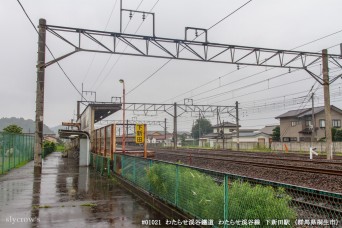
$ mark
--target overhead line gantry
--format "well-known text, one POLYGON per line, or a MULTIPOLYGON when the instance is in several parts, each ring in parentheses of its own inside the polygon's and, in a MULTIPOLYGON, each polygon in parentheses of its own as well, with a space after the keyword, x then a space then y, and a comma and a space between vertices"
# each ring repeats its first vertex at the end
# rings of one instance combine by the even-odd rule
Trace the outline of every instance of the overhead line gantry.
POLYGON ((155 17, 154 13, 141 11, 136 11, 122 8, 122 1, 120 1, 120 32, 110 32, 80 28, 76 28, 52 25, 47 25, 45 19, 39 19, 38 53, 37 76, 36 126, 35 159, 35 167, 41 172, 42 146, 42 138, 44 110, 44 90, 45 68, 67 57, 79 52, 93 52, 134 56, 182 60, 216 63, 269 67, 293 69, 303 69, 308 73, 319 83, 323 86, 324 92, 326 123, 326 145, 327 159, 332 159, 331 149, 332 145, 330 103, 329 85, 342 76, 342 74, 338 75, 332 79, 329 79, 329 69, 328 64, 331 63, 342 70, 342 45, 340 46, 341 54, 328 54, 325 48, 321 53, 254 47, 228 44, 214 43, 208 41, 208 30, 203 28, 185 27, 185 39, 179 39, 159 37, 155 35, 155 17), (125 12, 133 12, 143 14, 143 20, 145 20, 147 15, 153 15, 153 23, 152 36, 122 33, 122 14, 125 12), (45 62, 46 32, 50 33, 73 47, 74 50, 49 62, 45 62), (205 35, 204 41, 188 40, 188 30, 194 30, 197 38, 199 30, 205 35), (322 62, 322 71, 323 77, 321 78, 319 73, 315 73, 307 68, 318 62, 322 62), (125 43, 129 48, 124 52, 117 49, 117 40, 125 43), (98 44, 100 49, 95 49, 88 46, 84 43, 84 38, 93 43, 98 44), (71 34, 76 36, 76 41, 72 41, 65 36, 65 34, 71 34), (107 41, 99 39, 99 37, 106 37, 107 41))

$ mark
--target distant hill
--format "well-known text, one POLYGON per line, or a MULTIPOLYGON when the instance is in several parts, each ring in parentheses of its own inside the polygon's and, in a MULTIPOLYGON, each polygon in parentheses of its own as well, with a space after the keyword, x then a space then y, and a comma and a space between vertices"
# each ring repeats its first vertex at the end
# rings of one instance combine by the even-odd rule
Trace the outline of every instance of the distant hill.
MULTIPOLYGON (((14 124, 19 126, 23 128, 23 132, 26 133, 34 133, 35 131, 35 121, 34 121, 30 119, 25 120, 24 118, 20 118, 13 117, 9 118, 1 118, 0 121, 0 131, 1 131, 6 127, 9 125, 14 124)), ((44 124, 43 130, 43 134, 55 134, 49 127, 44 124)))

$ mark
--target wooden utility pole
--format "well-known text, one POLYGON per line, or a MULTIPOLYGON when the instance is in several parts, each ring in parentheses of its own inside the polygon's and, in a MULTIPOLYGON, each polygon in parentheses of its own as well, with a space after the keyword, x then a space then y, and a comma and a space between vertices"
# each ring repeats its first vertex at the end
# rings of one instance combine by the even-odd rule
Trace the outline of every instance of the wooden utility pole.
POLYGON ((324 99, 325 109, 325 120, 326 140, 326 149, 327 159, 329 160, 333 159, 332 151, 332 132, 331 134, 332 122, 331 115, 330 98, 329 79, 328 60, 327 49, 323 49, 322 52, 323 78, 324 99))
POLYGON ((38 51, 37 72, 37 76, 36 105, 35 128, 35 140, 34 163, 34 174, 40 174, 42 170, 42 153, 43 139, 43 135, 44 103, 44 93, 45 71, 45 56, 46 34, 46 29, 45 27, 46 23, 46 19, 40 19, 39 22, 38 46, 38 51))
POLYGON ((238 101, 236 101, 236 125, 237 141, 237 148, 238 152, 240 148, 239 145, 239 120, 238 105, 238 101))

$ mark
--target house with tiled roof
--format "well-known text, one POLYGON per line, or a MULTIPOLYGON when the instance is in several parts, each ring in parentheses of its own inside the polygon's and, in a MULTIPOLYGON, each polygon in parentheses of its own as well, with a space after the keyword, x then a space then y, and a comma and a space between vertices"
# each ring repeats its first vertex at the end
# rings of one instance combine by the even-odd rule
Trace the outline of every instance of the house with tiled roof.
MULTIPOLYGON (((325 113, 324 106, 319 107, 314 107, 313 111, 312 108, 307 108, 289 111, 280 115, 275 118, 280 120, 280 137, 282 142, 310 141, 312 137, 316 141, 320 139, 325 137, 325 113), (314 121, 312 121, 312 114, 314 117, 314 121)), ((332 127, 335 128, 341 128, 342 110, 335 106, 331 105, 332 127)))

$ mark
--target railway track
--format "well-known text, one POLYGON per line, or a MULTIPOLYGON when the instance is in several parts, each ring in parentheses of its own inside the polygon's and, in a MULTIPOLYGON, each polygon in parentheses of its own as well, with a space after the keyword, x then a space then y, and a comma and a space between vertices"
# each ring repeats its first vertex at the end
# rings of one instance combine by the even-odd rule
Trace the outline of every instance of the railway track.
MULTIPOLYGON (((227 152, 215 151, 208 151, 188 150, 184 151, 174 150, 157 150, 155 154, 167 154, 176 158, 181 158, 190 159, 190 154, 193 159, 224 161, 242 165, 266 168, 279 169, 305 173, 314 173, 321 174, 342 176, 342 170, 315 168, 305 167, 306 163, 325 164, 331 164, 331 163, 342 166, 342 162, 334 161, 304 160, 296 157, 292 158, 266 157, 258 155, 250 155, 249 153, 245 155, 240 152, 231 153, 232 151, 227 152), (249 161, 245 161, 238 158, 277 160, 286 162, 288 161, 303 162, 303 166, 266 164, 261 162, 249 161)), ((322 194, 325 196, 319 195, 322 193, 316 195, 315 191, 311 192, 303 192, 303 191, 290 188, 286 190, 292 196, 291 204, 295 207, 299 214, 299 218, 312 219, 320 219, 324 218, 329 219, 336 219, 341 220, 342 216, 342 197, 333 197, 328 194, 322 194)))
MULTIPOLYGON (((204 155, 190 154, 186 152, 181 152, 159 151, 155 153, 158 153, 183 157, 189 158, 204 159, 209 159, 219 161, 231 162, 231 163, 244 165, 257 167, 264 168, 268 168, 285 170, 292 171, 310 173, 324 174, 329 175, 333 175, 342 176, 342 170, 326 169, 320 168, 306 167, 304 166, 300 167, 292 165, 274 164, 265 163, 252 161, 246 161, 235 159, 234 159, 227 157, 221 157, 209 155, 204 155)), ((302 160, 297 161, 302 163, 302 160)), ((341 163, 338 164, 341 165, 341 163)))
MULTIPOLYGON (((185 152, 200 153, 207 153, 211 154, 215 153, 216 154, 229 155, 250 156, 260 157, 264 158, 265 157, 282 159, 283 158, 298 158, 307 159, 309 158, 309 154, 302 154, 291 152, 286 153, 280 152, 245 152, 229 150, 230 149, 224 150, 220 149, 216 150, 210 149, 192 149, 186 148, 188 149, 183 149, 175 150, 171 148, 153 148, 154 150, 159 151, 165 150, 170 151, 178 152, 179 151, 185 152)), ((326 159, 326 155, 319 155, 314 157, 314 159, 324 160, 326 159)), ((334 161, 340 161, 342 164, 342 156, 334 156, 334 161)))
MULTIPOLYGON (((200 151, 191 151, 193 150, 186 151, 182 150, 182 151, 175 150, 171 150, 172 153, 187 153, 192 155, 190 156, 197 155, 207 156, 226 157, 246 158, 251 159, 259 159, 273 161, 271 160, 290 162, 300 162, 312 164, 323 164, 334 165, 338 165, 342 166, 342 161, 336 160, 330 161, 332 160, 308 160, 305 156, 306 160, 297 158, 289 158, 270 156, 265 156, 245 154, 240 152, 234 153, 228 152, 230 153, 225 153, 213 151, 214 152, 200 151)), ((158 152, 164 153, 163 150, 159 150, 155 153, 160 153, 158 152)), ((166 151, 170 151, 170 150, 165 150, 166 151)))

